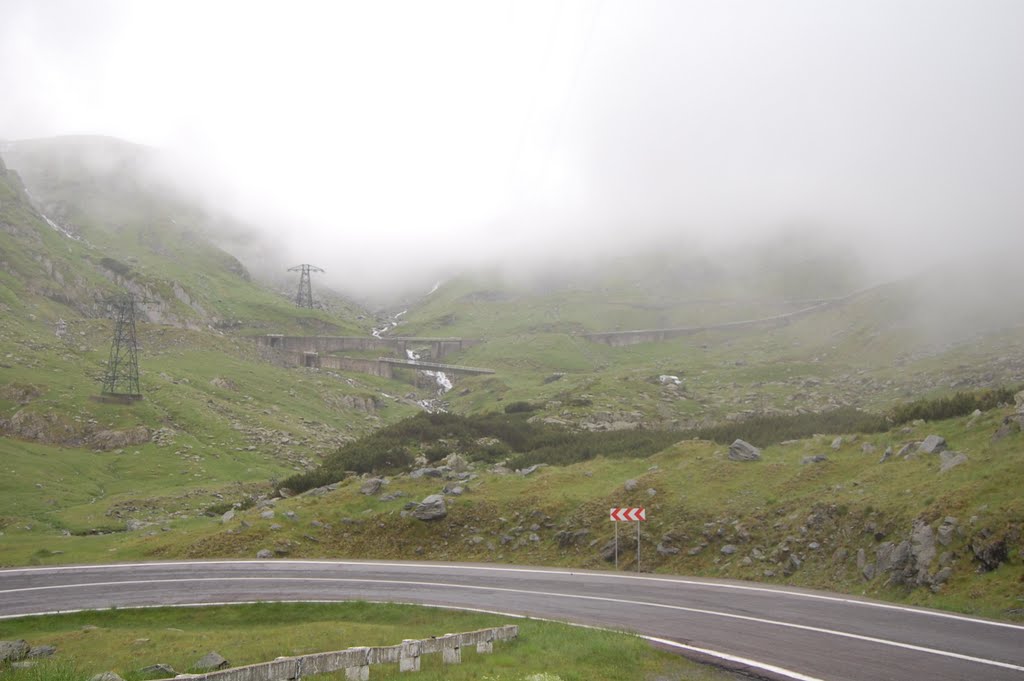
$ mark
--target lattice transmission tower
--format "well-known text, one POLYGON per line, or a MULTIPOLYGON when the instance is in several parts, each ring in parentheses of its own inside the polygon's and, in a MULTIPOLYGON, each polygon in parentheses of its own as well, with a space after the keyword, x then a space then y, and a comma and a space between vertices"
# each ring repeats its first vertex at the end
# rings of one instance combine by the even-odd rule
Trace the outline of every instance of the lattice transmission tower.
POLYGON ((108 301, 114 309, 115 329, 105 373, 102 382, 102 396, 126 400, 137 400, 142 398, 139 382, 138 351, 136 332, 136 306, 139 301, 130 293, 116 299, 108 301))
POLYGON ((314 307, 311 286, 310 272, 325 272, 321 268, 308 264, 302 264, 287 269, 290 271, 300 271, 300 280, 297 293, 295 299, 295 303, 298 307, 302 307, 311 309, 314 307))

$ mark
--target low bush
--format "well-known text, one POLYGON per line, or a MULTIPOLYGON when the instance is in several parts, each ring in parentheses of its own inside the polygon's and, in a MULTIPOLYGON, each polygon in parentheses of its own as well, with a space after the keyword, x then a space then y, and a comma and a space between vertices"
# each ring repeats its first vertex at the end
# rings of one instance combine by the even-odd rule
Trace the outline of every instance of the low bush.
POLYGON ((895 407, 888 413, 888 418, 893 425, 899 425, 920 419, 927 421, 942 420, 967 415, 977 410, 986 411, 997 407, 1002 404, 1013 404, 1016 390, 1005 387, 970 392, 958 392, 950 397, 921 399, 895 407))

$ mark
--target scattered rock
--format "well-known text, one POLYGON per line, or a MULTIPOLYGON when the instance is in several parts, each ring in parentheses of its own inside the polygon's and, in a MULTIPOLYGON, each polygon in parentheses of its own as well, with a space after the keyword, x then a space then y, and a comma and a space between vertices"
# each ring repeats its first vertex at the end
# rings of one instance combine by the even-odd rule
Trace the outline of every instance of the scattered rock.
POLYGON ((520 470, 517 472, 524 477, 529 475, 535 472, 540 468, 544 466, 544 464, 536 464, 520 470))
POLYGON ((838 450, 842 447, 843 443, 843 438, 840 436, 834 439, 831 444, 831 448, 834 450, 838 450))
POLYGON ((828 458, 824 455, 813 455, 811 456, 806 456, 802 458, 801 463, 803 465, 815 463, 827 462, 828 458))
POLYGON ((914 454, 917 448, 921 443, 917 441, 913 441, 915 442, 910 442, 903 445, 896 454, 897 457, 902 458, 907 458, 913 454, 914 454))
POLYGON ((586 529, 580 529, 575 531, 563 530, 555 533, 554 538, 559 547, 564 548, 578 544, 589 536, 590 531, 586 529))
POLYGON ((210 382, 211 385, 218 388, 231 391, 237 391, 237 386, 234 382, 227 378, 221 377, 215 377, 210 382))
POLYGON ((0 641, 0 663, 12 662, 21 660, 27 657, 31 649, 30 645, 25 640, 17 640, 15 641, 0 641))
POLYGON ((269 559, 273 558, 273 554, 270 550, 266 549, 262 549, 256 553, 256 559, 269 559))
POLYGON ((719 551, 724 555, 732 555, 736 553, 738 549, 735 545, 729 544, 725 544, 719 551))
POLYGON ((756 461, 761 460, 761 450, 741 439, 736 439, 729 447, 728 459, 735 461, 756 461))
POLYGON ((1024 390, 1023 390, 1015 394, 1014 398, 1015 402, 1015 409, 1017 413, 1024 414, 1024 390))
POLYGON ((648 497, 653 497, 657 495, 657 490, 653 488, 649 488, 645 491, 648 497))
POLYGON ((442 471, 437 468, 429 467, 425 467, 414 470, 409 473, 410 478, 417 479, 424 477, 437 478, 442 477, 442 471))
POLYGON ((205 655, 192 665, 193 670, 201 672, 206 672, 224 669, 231 665, 225 658, 213 650, 205 655))
POLYGON ((235 510, 231 509, 224 513, 221 517, 221 523, 225 524, 231 521, 235 516, 235 510))
POLYGON ((626 492, 632 492, 636 490, 639 484, 636 479, 628 479, 624 484, 624 488, 626 492))
POLYGON ((659 543, 656 548, 657 554, 664 556, 669 556, 678 554, 680 551, 680 549, 672 546, 667 546, 663 543, 659 543))
POLYGON ((937 454, 943 451, 947 448, 946 442, 943 437, 936 435, 928 435, 918 448, 919 452, 927 454, 937 454))
POLYGON ((945 472, 968 461, 968 457, 964 454, 952 451, 942 451, 940 454, 940 472, 945 472))
POLYGON ((873 454, 876 450, 875 446, 870 443, 866 442, 861 445, 861 449, 862 453, 867 454, 873 454))
POLYGON ((95 675, 91 677, 90 681, 124 681, 120 676, 115 673, 111 671, 107 671, 95 675))
POLYGON ((161 663, 151 665, 139 670, 139 675, 149 679, 158 679, 174 677, 178 674, 171 666, 161 663))
POLYGON ((893 453, 891 446, 887 446, 881 458, 879 459, 879 463, 884 463, 892 457, 893 453))
POLYGON ((57 652, 57 648, 52 645, 42 645, 40 646, 33 646, 28 654, 28 658, 40 658, 51 657, 57 652))
POLYGON ((441 519, 447 516, 447 511, 443 495, 438 494, 427 497, 414 508, 411 511, 411 515, 420 520, 427 521, 441 519))
POLYGON ((260 517, 263 519, 273 519, 275 516, 275 512, 269 509, 261 512, 260 517))

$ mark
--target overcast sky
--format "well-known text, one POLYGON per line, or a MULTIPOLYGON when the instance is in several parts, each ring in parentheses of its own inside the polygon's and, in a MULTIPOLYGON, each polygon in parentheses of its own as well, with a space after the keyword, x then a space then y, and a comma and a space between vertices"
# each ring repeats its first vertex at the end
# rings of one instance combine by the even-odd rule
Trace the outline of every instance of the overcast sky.
POLYGON ((220 191, 226 207, 286 236, 285 259, 321 265, 335 281, 372 272, 381 277, 429 264, 453 267, 497 256, 628 250, 669 235, 690 241, 734 242, 796 223, 855 237, 893 260, 953 256, 964 249, 1023 242, 1024 229, 1024 2, 1017 0, 877 0, 524 2, 472 1, 275 2, 0 0, 0 138, 101 133, 159 147, 191 162, 197 177, 220 191))

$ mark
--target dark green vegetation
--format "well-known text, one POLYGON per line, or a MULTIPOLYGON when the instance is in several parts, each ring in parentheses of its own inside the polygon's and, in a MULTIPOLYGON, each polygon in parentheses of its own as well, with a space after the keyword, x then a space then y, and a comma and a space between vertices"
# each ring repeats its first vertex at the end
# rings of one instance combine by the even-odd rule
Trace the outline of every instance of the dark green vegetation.
MULTIPOLYGON (((33 645, 56 645, 57 657, 31 670, 3 670, 4 678, 16 681, 78 681, 111 669, 128 681, 142 681, 141 668, 158 663, 167 664, 181 673, 208 651, 217 650, 235 666, 271 661, 279 656, 291 656, 344 649, 356 646, 390 646, 409 638, 420 638, 510 624, 520 626, 520 637, 515 641, 495 644, 493 654, 485 655, 466 649, 461 665, 442 665, 439 655, 423 656, 417 679, 464 681, 486 679, 517 681, 541 674, 544 681, 613 681, 669 677, 683 681, 726 681, 734 676, 686 661, 670 653, 656 650, 630 635, 582 629, 554 623, 417 607, 352 602, 333 604, 263 604, 208 608, 165 608, 105 611, 0 621, 0 639, 24 639, 33 645)), ((371 679, 407 678, 393 665, 373 666, 371 679)), ((344 678, 344 673, 314 677, 326 681, 344 678)))
POLYGON ((708 427, 681 431, 635 429, 609 432, 576 432, 529 417, 540 408, 521 401, 507 405, 503 414, 492 412, 467 416, 445 413, 421 413, 346 445, 328 457, 317 469, 291 476, 279 485, 297 493, 343 480, 347 474, 381 474, 399 472, 412 466, 416 457, 422 455, 431 464, 452 453, 460 453, 471 461, 487 463, 506 462, 512 470, 536 464, 566 465, 596 458, 647 457, 681 440, 700 439, 727 445, 739 438, 762 447, 821 434, 880 433, 916 420, 942 420, 1013 403, 1014 389, 1000 388, 959 393, 949 398, 926 398, 894 406, 887 415, 875 414, 848 407, 817 413, 762 415, 708 427))
POLYGON ((539 422, 531 423, 521 411, 515 410, 510 414, 492 412, 469 416, 446 413, 422 413, 387 427, 344 447, 328 457, 317 470, 292 476, 281 482, 281 486, 298 492, 342 480, 347 473, 389 473, 409 468, 417 455, 423 454, 430 461, 436 461, 457 451, 473 462, 494 463, 507 460, 510 467, 521 468, 537 463, 565 464, 588 460, 599 455, 609 457, 645 457, 657 452, 683 438, 676 431, 621 431, 610 433, 577 432, 539 422))

